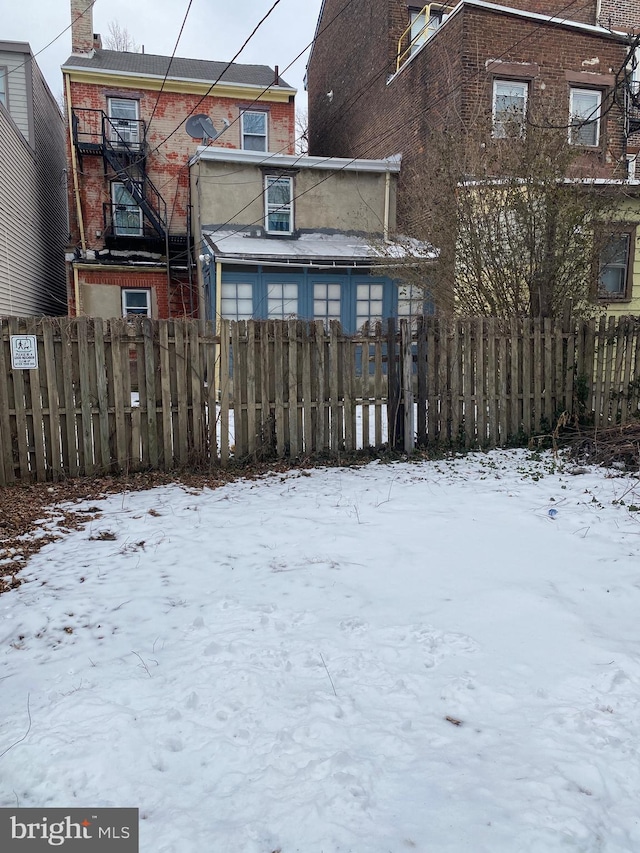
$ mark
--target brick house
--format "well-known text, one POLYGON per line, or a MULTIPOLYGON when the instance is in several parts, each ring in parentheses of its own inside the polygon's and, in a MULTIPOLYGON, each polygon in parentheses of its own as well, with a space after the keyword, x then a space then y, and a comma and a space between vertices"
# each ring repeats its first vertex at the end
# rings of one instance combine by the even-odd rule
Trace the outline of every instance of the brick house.
POLYGON ((314 44, 307 71, 309 98, 309 146, 311 154, 347 157, 386 157, 401 151, 404 162, 398 192, 398 223, 406 229, 424 179, 425 146, 429 133, 465 126, 482 114, 493 122, 494 135, 500 136, 501 119, 507 109, 523 117, 541 108, 567 126, 570 143, 580 147, 579 167, 573 176, 618 182, 629 229, 624 245, 624 263, 619 259, 609 297, 615 313, 640 312, 640 263, 635 224, 640 221, 634 166, 640 147, 638 143, 640 74, 632 59, 640 26, 640 0, 600 0, 564 5, 554 0, 511 0, 503 5, 477 0, 422 5, 400 0, 355 0, 343 8, 342 0, 323 0, 314 44))
POLYGON ((295 139, 294 91, 268 66, 244 65, 101 49, 101 39, 93 33, 92 5, 83 0, 71 0, 72 54, 62 67, 69 130, 68 149, 70 180, 71 246, 67 254, 69 313, 108 317, 139 314, 155 317, 197 316, 199 312, 190 206, 189 161, 204 138, 213 147, 292 153, 295 139))
POLYGON ((59 108, 41 73, 27 43, 0 41, 0 227, 0 314, 21 315, 58 315, 66 313, 66 293, 64 253, 68 237, 66 194, 67 171, 64 121, 59 108))

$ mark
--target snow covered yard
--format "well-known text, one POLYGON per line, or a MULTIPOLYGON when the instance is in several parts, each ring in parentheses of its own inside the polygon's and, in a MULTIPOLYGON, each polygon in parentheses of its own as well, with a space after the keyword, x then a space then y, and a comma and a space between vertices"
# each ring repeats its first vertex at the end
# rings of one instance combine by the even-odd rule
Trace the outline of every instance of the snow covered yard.
POLYGON ((445 461, 312 470, 235 483, 200 493, 173 485, 100 500, 101 518, 47 546, 28 563, 25 583, 0 597, 0 806, 139 806, 141 853, 543 853, 636 853, 640 848, 640 514, 640 482, 594 469, 577 477, 526 451, 501 451, 445 461))

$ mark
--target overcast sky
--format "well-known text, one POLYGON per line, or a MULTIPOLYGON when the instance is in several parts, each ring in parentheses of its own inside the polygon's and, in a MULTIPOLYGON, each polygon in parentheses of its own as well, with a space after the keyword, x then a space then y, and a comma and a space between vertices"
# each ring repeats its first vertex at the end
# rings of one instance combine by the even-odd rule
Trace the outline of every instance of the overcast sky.
MULTIPOLYGON (((187 21, 175 55, 183 57, 227 61, 233 57, 256 25, 272 6, 275 0, 193 0, 187 21)), ((308 51, 289 69, 284 70, 313 38, 321 0, 281 0, 277 6, 249 43, 237 60, 241 63, 278 65, 285 81, 298 89, 297 106, 304 109, 306 103, 303 82, 308 51)), ((94 31, 107 36, 110 22, 117 21, 148 54, 172 55, 189 0, 96 0, 94 7, 94 31)), ((15 0, 3 5, 1 36, 3 40, 29 42, 34 55, 66 28, 71 21, 69 0, 15 0)), ((54 95, 58 97, 62 90, 61 65, 71 53, 71 31, 67 31, 36 58, 54 95)))

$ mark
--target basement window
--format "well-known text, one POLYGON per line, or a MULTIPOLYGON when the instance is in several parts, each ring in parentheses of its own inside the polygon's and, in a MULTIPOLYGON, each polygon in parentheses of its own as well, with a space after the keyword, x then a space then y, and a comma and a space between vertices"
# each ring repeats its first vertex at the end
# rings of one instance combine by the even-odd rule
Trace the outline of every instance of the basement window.
POLYGON ((137 316, 142 316, 151 317, 151 291, 148 289, 135 288, 137 289, 122 289, 122 309, 124 317, 137 316))
POLYGON ((570 92, 570 117, 569 140, 570 144, 589 147, 598 147, 600 139, 600 121, 602 94, 599 90, 580 89, 571 87, 570 92))

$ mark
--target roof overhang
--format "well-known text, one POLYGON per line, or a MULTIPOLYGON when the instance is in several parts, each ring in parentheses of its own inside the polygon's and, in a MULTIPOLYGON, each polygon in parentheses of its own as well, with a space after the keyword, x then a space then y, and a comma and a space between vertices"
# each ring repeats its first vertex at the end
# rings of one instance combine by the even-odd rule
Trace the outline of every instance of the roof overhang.
POLYGON ((210 81, 187 78, 165 78, 161 75, 143 74, 105 69, 93 69, 83 66, 63 65, 61 71, 69 77, 71 82, 95 85, 108 85, 157 91, 203 95, 209 94, 213 97, 225 97, 263 101, 288 103, 291 96, 295 95, 297 90, 287 87, 271 86, 265 90, 265 86, 223 82, 217 82, 213 87, 210 81))
POLYGON ((401 165, 401 155, 397 154, 385 159, 356 159, 329 157, 317 157, 305 155, 287 155, 279 153, 273 153, 224 148, 213 146, 199 146, 196 153, 190 162, 191 166, 199 160, 214 162, 228 162, 277 168, 315 169, 319 170, 338 171, 372 172, 383 173, 399 173, 401 165))

